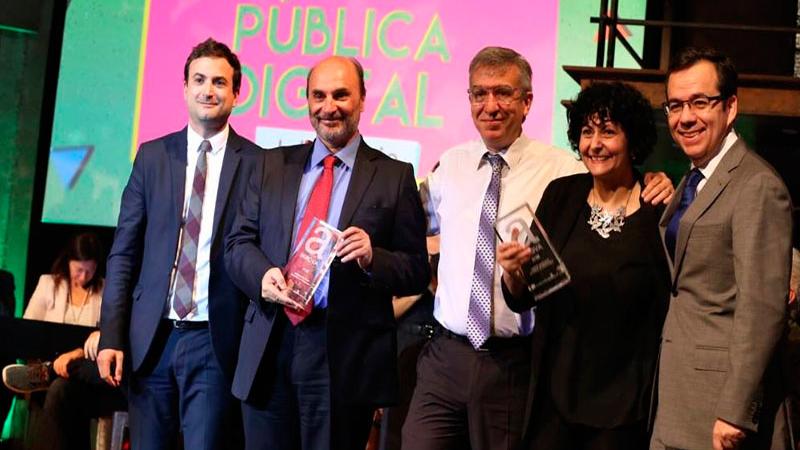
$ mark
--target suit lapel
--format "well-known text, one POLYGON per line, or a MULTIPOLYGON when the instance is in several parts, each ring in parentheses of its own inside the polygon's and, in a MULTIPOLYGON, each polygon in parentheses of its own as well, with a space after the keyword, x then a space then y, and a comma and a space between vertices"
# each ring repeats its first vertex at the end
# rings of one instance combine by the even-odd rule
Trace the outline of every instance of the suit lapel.
POLYGON ((684 175, 676 189, 672 199, 664 211, 661 217, 659 222, 659 226, 662 232, 662 239, 665 230, 680 201, 681 196, 686 182, 686 175, 684 175))
POLYGON ((371 160, 376 156, 373 150, 362 139, 355 160, 353 171, 342 208, 339 220, 338 227, 342 231, 351 223, 353 215, 360 204, 363 196, 369 186, 370 185, 376 169, 371 160))
POLYGON ((171 176, 172 198, 172 208, 178 224, 182 224, 183 220, 183 208, 185 192, 186 171, 187 159, 187 128, 185 128, 165 142, 166 149, 169 156, 169 161, 171 176))
POLYGON ((278 235, 282 237, 283 241, 279 248, 287 249, 286 253, 287 261, 292 245, 292 235, 294 224, 298 194, 304 168, 313 148, 313 142, 294 150, 289 150, 285 154, 282 182, 282 193, 280 201, 280 231, 278 235))
POLYGON ((241 159, 240 151, 242 146, 242 139, 230 128, 218 184, 213 221, 212 234, 214 238, 211 245, 215 245, 219 239, 216 239, 221 218, 225 211, 226 206, 235 208, 239 205, 228 205, 227 202, 231 187, 241 159))
POLYGON ((714 202, 731 180, 731 172, 738 166, 746 151, 746 147, 740 138, 728 151, 712 175, 707 181, 703 188, 681 218, 676 239, 673 283, 677 282, 677 277, 686 249, 688 240, 695 223, 714 202))

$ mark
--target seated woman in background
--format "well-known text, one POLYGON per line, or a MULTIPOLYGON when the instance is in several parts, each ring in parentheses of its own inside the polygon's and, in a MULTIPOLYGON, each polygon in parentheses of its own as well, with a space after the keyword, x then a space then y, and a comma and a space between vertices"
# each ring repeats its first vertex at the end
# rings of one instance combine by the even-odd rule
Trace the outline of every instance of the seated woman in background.
MULTIPOLYGON (((102 247, 98 237, 91 233, 84 233, 74 237, 53 263, 50 274, 41 275, 38 283, 25 311, 23 318, 51 322, 92 327, 98 327, 99 323, 103 286, 103 279, 97 272, 98 262, 104 258, 102 247)), ((92 361, 96 356, 99 331, 94 331, 87 340, 87 345, 59 355, 52 363, 52 369, 58 377, 69 378, 68 366, 73 362, 92 356, 92 361)))
POLYGON ((42 275, 24 313, 24 318, 59 323, 96 327, 99 322, 103 285, 103 279, 97 272, 98 262, 103 258, 101 245, 96 235, 85 233, 75 237, 56 259, 49 274, 42 275))
MULTIPOLYGON (((540 383, 535 387, 534 412, 530 448, 555 450, 608 449, 620 450, 648 448, 647 421, 662 326, 668 304, 669 270, 658 229, 662 209, 639 200, 643 182, 634 165, 641 164, 652 150, 656 137, 651 105, 636 89, 620 83, 591 85, 579 94, 569 110, 569 140, 590 173, 555 179, 544 192, 536 214, 571 275, 571 284, 539 303, 536 316, 536 332, 545 341, 540 383)), ((531 258, 531 251, 517 242, 498 245, 498 261, 504 269, 503 278, 507 304, 515 311, 528 310, 533 304, 520 273, 521 264, 531 258)))
MULTIPOLYGON (((3 380, 7 387, 15 392, 26 393, 41 390, 47 391, 40 414, 32 424, 33 448, 64 449, 89 449, 89 418, 110 414, 115 410, 125 408, 125 402, 120 391, 107 385, 99 378, 95 361, 100 331, 93 331, 88 338, 84 346, 59 355, 52 364, 48 362, 6 366, 3 372, 3 380)), ((24 313, 24 318, 57 323, 96 327, 99 323, 103 283, 103 279, 97 272, 98 263, 104 259, 101 243, 95 234, 85 233, 73 238, 55 261, 50 274, 42 275, 24 313)))

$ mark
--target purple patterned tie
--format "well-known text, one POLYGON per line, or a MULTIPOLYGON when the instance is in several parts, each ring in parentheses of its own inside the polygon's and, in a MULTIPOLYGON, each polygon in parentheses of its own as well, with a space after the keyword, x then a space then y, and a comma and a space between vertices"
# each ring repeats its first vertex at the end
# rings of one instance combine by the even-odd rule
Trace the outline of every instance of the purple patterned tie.
POLYGON ((207 153, 212 150, 209 140, 203 140, 199 147, 199 153, 195 169, 191 193, 183 226, 181 243, 176 275, 173 300, 173 308, 182 320, 193 308, 193 296, 199 240, 199 235, 202 217, 202 208, 205 188, 207 165, 207 153))
POLYGON ((484 198, 480 219, 469 307, 467 319, 467 336, 475 349, 480 348, 488 339, 491 335, 492 303, 492 296, 494 288, 494 279, 496 259, 495 255, 496 241, 494 229, 499 204, 501 173, 504 161, 500 155, 487 153, 483 156, 492 166, 492 176, 484 198))

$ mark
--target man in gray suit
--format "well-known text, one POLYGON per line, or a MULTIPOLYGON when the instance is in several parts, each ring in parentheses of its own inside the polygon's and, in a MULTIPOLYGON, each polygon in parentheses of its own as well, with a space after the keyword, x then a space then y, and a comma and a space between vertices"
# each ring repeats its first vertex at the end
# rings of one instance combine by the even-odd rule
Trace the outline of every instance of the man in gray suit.
POLYGON ((773 356, 784 331, 791 251, 791 202, 787 189, 772 167, 750 150, 732 128, 737 115, 737 74, 730 59, 713 50, 687 49, 675 58, 667 75, 665 112, 673 139, 691 160, 692 169, 682 180, 659 225, 672 263, 672 298, 663 333, 658 388, 659 400, 651 449, 769 449, 777 395, 769 393, 778 386, 773 356))

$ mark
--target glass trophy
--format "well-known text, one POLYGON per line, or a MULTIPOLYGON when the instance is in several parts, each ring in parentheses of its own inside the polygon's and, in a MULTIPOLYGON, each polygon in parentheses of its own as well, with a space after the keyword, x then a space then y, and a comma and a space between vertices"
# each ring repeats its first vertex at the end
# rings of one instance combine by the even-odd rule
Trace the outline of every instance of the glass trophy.
POLYGON ((284 277, 287 282, 291 281, 291 288, 288 296, 293 300, 303 305, 308 305, 313 299, 314 293, 335 257, 334 247, 341 236, 341 232, 326 222, 315 217, 302 237, 297 243, 284 270, 284 277))
POLYGON ((570 282, 570 275, 558 254, 552 246, 544 230, 529 205, 525 204, 496 220, 495 232, 502 243, 515 241, 527 246, 532 249, 532 257, 527 263, 523 264, 522 271, 529 290, 536 301, 542 300, 570 282))

